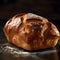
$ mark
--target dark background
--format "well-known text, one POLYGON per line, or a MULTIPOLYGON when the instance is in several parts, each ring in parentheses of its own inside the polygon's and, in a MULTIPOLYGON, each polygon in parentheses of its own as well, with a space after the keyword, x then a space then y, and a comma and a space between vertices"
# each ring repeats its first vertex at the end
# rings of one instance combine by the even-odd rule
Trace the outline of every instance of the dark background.
POLYGON ((42 16, 56 20, 59 20, 60 18, 60 1, 58 0, 0 0, 0 18, 3 19, 8 19, 12 17, 14 15, 18 13, 27 12, 36 13, 34 14, 42 15, 42 16))

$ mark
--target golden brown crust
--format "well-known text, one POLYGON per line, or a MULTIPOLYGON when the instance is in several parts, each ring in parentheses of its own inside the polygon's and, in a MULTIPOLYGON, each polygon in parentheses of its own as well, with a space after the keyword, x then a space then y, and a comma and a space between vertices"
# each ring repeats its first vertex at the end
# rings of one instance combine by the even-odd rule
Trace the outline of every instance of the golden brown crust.
POLYGON ((4 32, 6 36, 8 41, 11 43, 15 44, 17 46, 27 50, 37 50, 47 48, 56 46, 57 43, 59 39, 59 32, 55 25, 48 21, 47 19, 37 15, 31 13, 27 13, 25 14, 20 14, 16 15, 8 21, 7 22, 5 26, 4 27, 4 32))

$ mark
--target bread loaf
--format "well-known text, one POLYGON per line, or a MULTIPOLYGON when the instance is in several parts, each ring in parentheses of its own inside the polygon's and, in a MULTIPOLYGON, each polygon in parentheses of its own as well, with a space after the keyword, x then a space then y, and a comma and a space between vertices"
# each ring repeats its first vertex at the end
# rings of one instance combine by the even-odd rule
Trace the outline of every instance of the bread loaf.
POLYGON ((42 49, 53 47, 55 47, 58 42, 60 34, 59 36, 59 32, 56 26, 52 23, 48 21, 49 20, 45 18, 37 15, 35 14, 29 13, 25 13, 23 14, 18 14, 14 16, 10 19, 8 20, 3 29, 4 32, 9 43, 11 43, 17 46, 18 47, 20 47, 26 50, 31 50, 29 51, 42 49))

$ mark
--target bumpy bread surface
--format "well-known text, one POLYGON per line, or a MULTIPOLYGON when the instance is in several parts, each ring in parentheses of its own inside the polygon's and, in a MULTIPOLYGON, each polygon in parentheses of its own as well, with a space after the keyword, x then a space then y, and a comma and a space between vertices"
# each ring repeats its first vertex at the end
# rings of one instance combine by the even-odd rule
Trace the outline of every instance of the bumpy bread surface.
POLYGON ((31 13, 26 13, 24 14, 18 14, 14 16, 14 17, 9 20, 8 20, 3 29, 8 41, 9 42, 14 44, 15 45, 24 49, 32 51, 33 50, 45 49, 46 48, 55 47, 59 39, 59 32, 55 25, 50 22, 45 18, 31 13))

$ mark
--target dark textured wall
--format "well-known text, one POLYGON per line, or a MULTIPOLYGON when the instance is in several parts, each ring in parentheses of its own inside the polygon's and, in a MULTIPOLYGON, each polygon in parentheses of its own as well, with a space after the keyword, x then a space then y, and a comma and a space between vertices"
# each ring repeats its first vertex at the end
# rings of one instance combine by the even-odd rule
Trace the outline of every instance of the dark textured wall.
POLYGON ((60 1, 58 0, 0 0, 0 19, 8 19, 14 15, 18 13, 27 12, 35 13, 36 14, 41 15, 47 18, 55 20, 59 20, 60 18, 60 1))

